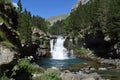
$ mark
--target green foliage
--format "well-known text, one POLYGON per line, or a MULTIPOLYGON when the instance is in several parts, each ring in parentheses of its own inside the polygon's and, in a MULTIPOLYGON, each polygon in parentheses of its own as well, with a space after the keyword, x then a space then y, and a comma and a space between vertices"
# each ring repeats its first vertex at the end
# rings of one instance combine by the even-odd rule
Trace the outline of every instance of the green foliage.
POLYGON ((6 75, 5 73, 9 71, 8 69, 4 71, 3 74, 0 74, 0 80, 16 80, 12 78, 7 76, 6 75))
POLYGON ((51 72, 49 73, 45 73, 39 77, 34 78, 33 80, 61 80, 61 78, 59 78, 59 76, 60 74, 56 72, 51 72))
POLYGON ((35 64, 30 63, 30 61, 26 58, 22 59, 20 59, 17 64, 18 65, 15 65, 12 71, 13 71, 13 74, 11 75, 16 75, 17 73, 15 72, 21 70, 25 70, 25 71, 32 74, 33 73, 37 72, 37 70, 34 66, 35 64))
POLYGON ((120 8, 119 10, 120 4, 119 6, 120 1, 118 0, 111 0, 109 1, 109 5, 108 12, 109 12, 108 17, 108 21, 107 26, 109 34, 112 35, 114 33, 118 33, 119 36, 120 34, 120 26, 119 28, 120 24, 120 8))
POLYGON ((45 20, 45 19, 39 16, 33 16, 32 19, 32 26, 35 27, 36 27, 45 32, 45 33, 48 32, 48 27, 49 23, 46 21, 45 20))
POLYGON ((0 79, 1 80, 16 80, 12 78, 8 78, 7 76, 2 76, 0 79))
POLYGON ((6 40, 6 38, 5 34, 1 31, 0 32, 0 41, 2 41, 6 40))
POLYGON ((30 12, 29 12, 25 9, 19 16, 18 23, 19 21, 17 29, 20 34, 19 37, 21 41, 24 41, 22 43, 26 45, 30 44, 31 42, 31 35, 32 33, 31 26, 32 28, 31 23, 31 16, 30 12))
POLYGON ((91 52, 87 49, 83 49, 79 50, 80 49, 75 49, 75 53, 80 54, 84 54, 89 53, 91 52))
POLYGON ((60 35, 65 33, 64 26, 64 20, 62 21, 58 21, 55 23, 54 24, 54 25, 49 28, 50 33, 54 35, 60 35))
POLYGON ((18 63, 13 67, 12 71, 10 70, 7 69, 7 71, 6 69, 2 75, 0 74, 1 75, 0 80, 18 80, 20 77, 20 80, 31 80, 32 78, 31 79, 32 74, 37 73, 38 73, 38 68, 36 68, 36 64, 32 63, 29 62, 31 61, 26 58, 25 58, 18 60, 18 63), (11 71, 11 73, 8 77, 7 73, 10 72, 11 71))
POLYGON ((18 12, 21 13, 22 11, 22 7, 21 0, 18 0, 18 4, 17 2, 18 8, 18 12))

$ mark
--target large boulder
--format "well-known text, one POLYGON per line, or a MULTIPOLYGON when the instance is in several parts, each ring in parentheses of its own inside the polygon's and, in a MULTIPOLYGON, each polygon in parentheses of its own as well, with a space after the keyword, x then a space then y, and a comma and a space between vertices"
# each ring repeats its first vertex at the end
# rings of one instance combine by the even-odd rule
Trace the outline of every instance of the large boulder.
POLYGON ((62 73, 60 77, 61 77, 62 80, 80 80, 80 75, 71 73, 71 72, 67 73, 62 73))
POLYGON ((14 60, 15 58, 15 54, 16 56, 17 52, 2 45, 0 45, 0 66, 4 64, 8 64, 14 60))
POLYGON ((95 73, 90 73, 92 74, 83 74, 81 75, 81 79, 79 80, 103 80, 99 74, 95 73))

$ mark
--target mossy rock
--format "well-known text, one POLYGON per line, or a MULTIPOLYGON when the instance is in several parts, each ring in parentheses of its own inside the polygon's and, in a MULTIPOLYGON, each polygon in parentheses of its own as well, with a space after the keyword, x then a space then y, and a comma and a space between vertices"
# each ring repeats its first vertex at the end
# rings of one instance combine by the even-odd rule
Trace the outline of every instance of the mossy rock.
POLYGON ((90 52, 89 50, 85 49, 80 49, 80 50, 76 48, 77 49, 74 49, 77 54, 86 54, 90 52))
POLYGON ((64 47, 68 48, 69 42, 69 38, 66 38, 65 42, 64 43, 64 47))

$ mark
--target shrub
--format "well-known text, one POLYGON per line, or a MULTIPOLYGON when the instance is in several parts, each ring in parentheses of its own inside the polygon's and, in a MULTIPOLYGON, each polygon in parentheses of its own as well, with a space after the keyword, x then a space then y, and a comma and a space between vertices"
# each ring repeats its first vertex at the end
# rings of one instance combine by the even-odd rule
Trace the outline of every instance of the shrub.
POLYGON ((11 76, 12 77, 16 80, 20 79, 21 80, 31 80, 32 78, 32 74, 38 72, 36 67, 34 67, 35 64, 30 63, 30 61, 26 58, 22 59, 21 58, 18 62, 18 64, 14 66, 14 68, 12 70, 13 72, 11 76))
POLYGON ((45 73, 42 75, 33 79, 34 80, 61 80, 61 78, 59 78, 59 75, 61 75, 57 72, 51 72, 49 73, 45 73))
POLYGON ((75 49, 75 51, 77 54, 81 54, 90 53, 90 51, 86 49, 84 49, 78 50, 80 49, 75 49))
POLYGON ((37 72, 37 70, 34 66, 35 64, 30 63, 30 61, 26 58, 22 59, 21 58, 18 62, 18 64, 14 66, 13 71, 16 71, 22 69, 26 70, 26 72, 33 73, 37 72))
POLYGON ((1 80, 16 80, 12 78, 8 78, 7 76, 2 76, 0 79, 1 80))

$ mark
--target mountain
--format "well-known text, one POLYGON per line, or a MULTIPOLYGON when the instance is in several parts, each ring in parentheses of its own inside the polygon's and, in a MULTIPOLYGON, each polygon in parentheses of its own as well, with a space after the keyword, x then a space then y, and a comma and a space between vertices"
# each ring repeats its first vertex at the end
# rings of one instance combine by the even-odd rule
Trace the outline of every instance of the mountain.
MULTIPOLYGON (((70 14, 62 14, 60 15, 51 17, 46 19, 46 21, 50 22, 51 26, 56 22, 59 20, 63 20, 67 18, 69 15, 70 14)), ((76 10, 76 9, 80 3, 81 1, 82 5, 86 4, 89 0, 78 0, 75 5, 74 4, 71 10, 71 11, 76 10)))
POLYGON ((63 20, 67 18, 69 15, 70 14, 62 14, 60 15, 51 17, 46 19, 46 21, 50 22, 51 26, 56 22, 59 20, 63 20))

